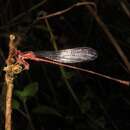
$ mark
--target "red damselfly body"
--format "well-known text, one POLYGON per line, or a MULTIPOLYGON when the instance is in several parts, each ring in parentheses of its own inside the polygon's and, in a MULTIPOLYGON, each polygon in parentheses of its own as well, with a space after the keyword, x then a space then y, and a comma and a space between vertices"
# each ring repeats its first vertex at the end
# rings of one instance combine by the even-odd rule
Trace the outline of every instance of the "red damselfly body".
POLYGON ((46 62, 48 60, 52 62, 54 65, 54 62, 56 62, 60 64, 61 63, 69 63, 69 64, 82 62, 86 61, 89 62, 87 61, 92 61, 96 59, 97 58, 97 54, 96 50, 93 49, 88 47, 78 47, 76 48, 68 49, 53 51, 45 51, 31 52, 33 51, 25 52, 17 51, 17 56, 18 54, 17 60, 18 62, 23 64, 25 68, 25 69, 29 69, 29 64, 24 60, 28 59, 36 61, 42 61, 46 62))
MULTIPOLYGON (((16 54, 13 54, 15 59, 16 63, 23 66, 23 70, 28 70, 30 65, 29 64, 27 60, 31 60, 39 62, 44 62, 57 65, 60 66, 65 66, 63 67, 79 70, 85 72, 108 79, 112 80, 117 82, 128 86, 129 85, 129 81, 122 80, 109 76, 99 73, 89 70, 81 68, 71 65, 69 64, 82 62, 86 61, 87 62, 95 60, 98 56, 97 51, 89 47, 76 47, 76 48, 60 50, 52 51, 39 51, 35 52, 31 51, 23 52, 19 50, 16 49, 14 53, 16 54)), ((13 41, 15 36, 11 39, 12 36, 10 34, 10 40, 12 40, 13 41)))

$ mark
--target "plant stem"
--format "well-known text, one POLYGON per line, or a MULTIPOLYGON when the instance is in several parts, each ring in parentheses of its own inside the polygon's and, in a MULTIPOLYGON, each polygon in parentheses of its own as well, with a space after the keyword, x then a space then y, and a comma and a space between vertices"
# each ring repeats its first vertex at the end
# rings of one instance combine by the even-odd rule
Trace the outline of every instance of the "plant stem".
MULTIPOLYGON (((66 77, 65 71, 63 67, 64 66, 60 67, 61 74, 67 87, 67 88, 71 94, 74 100, 78 106, 81 112, 82 112, 82 111, 79 99, 78 98, 71 87, 70 83, 69 82, 66 77)), ((50 37, 51 41, 51 42, 55 50, 58 50, 57 44, 55 40, 55 37, 52 30, 50 25, 47 19, 45 19, 45 22, 47 26, 48 30, 50 34, 51 39, 50 37)))
POLYGON ((11 116, 12 112, 12 98, 13 86, 14 88, 13 82, 14 78, 9 76, 11 75, 8 73, 6 73, 5 76, 6 83, 7 87, 6 85, 7 89, 6 94, 6 102, 5 106, 6 104, 5 118, 5 130, 12 130, 11 116))
POLYGON ((32 122, 30 114, 28 110, 28 108, 26 104, 27 103, 23 103, 25 111, 27 115, 26 117, 27 117, 29 124, 31 128, 31 130, 35 130, 35 129, 32 122))
POLYGON ((15 58, 14 58, 16 55, 16 48, 15 44, 16 46, 15 42, 18 42, 13 40, 15 40, 15 35, 11 34, 10 36, 9 47, 9 53, 8 57, 6 61, 7 65, 7 67, 4 67, 4 71, 6 72, 5 74, 6 90, 5 110, 5 130, 12 130, 12 116, 11 118, 12 112, 12 97, 14 84, 13 84, 15 77, 15 75, 20 73, 22 70, 21 66, 19 65, 21 64, 15 63, 15 58))

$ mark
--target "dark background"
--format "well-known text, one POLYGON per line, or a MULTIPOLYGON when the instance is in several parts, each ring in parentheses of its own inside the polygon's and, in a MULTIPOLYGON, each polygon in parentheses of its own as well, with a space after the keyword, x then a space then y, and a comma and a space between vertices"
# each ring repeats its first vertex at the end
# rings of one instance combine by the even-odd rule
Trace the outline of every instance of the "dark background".
MULTIPOLYGON (((123 130, 128 130, 130 127, 130 92, 129 88, 116 82, 93 75, 70 69, 62 68, 50 64, 32 61, 28 61, 30 64, 30 71, 24 71, 16 77, 14 92, 13 127, 14 130, 50 130, 54 129, 59 130, 123 130)), ((76 7, 64 14, 43 20, 36 21, 36 18, 43 13, 46 15, 65 9, 76 3, 82 1, 74 0, 47 0, 43 5, 41 0, 34 1, 30 0, 22 1, 24 0, 1 0, 0 3, 0 78, 0 84, 1 96, 2 94, 2 89, 4 82, 4 73, 2 69, 5 65, 5 60, 8 54, 8 36, 12 32, 20 36, 22 40, 18 48, 23 51, 54 50, 54 46, 58 46, 58 49, 63 49, 81 46, 88 46, 94 48, 98 53, 98 58, 94 61, 87 63, 86 62, 74 65, 76 66, 91 70, 114 77, 121 79, 128 80, 130 79, 129 72, 116 50, 112 45, 109 39, 102 29, 97 23, 94 18, 85 6, 76 7)), ((129 60, 130 57, 130 19, 122 7, 121 2, 125 3, 126 7, 130 10, 130 4, 125 0, 95 0, 94 2, 97 7, 97 13, 101 19, 103 21, 126 55, 129 60)), ((0 127, 3 128, 4 119, 2 115, 2 110, 1 111, 1 118, 0 122, 3 122, 0 127)))

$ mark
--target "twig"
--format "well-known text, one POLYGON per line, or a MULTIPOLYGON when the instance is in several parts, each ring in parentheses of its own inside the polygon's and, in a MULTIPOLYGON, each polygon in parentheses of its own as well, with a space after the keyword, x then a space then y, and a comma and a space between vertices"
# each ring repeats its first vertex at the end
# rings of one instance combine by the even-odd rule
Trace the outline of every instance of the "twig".
POLYGON ((63 10, 53 13, 52 13, 48 15, 37 18, 37 20, 41 20, 53 17, 64 14, 65 13, 73 9, 73 8, 85 5, 90 5, 94 7, 95 10, 96 8, 96 6, 94 2, 79 2, 63 10))
MULTIPOLYGON (((111 44, 114 46, 117 52, 126 66, 127 66, 128 71, 130 72, 130 64, 127 57, 126 56, 121 48, 116 40, 111 33, 107 27, 97 14, 97 12, 89 5, 84 6, 87 8, 93 17, 94 17, 98 24, 102 29, 105 33, 109 39, 111 44)), ((84 1, 86 0, 82 0, 80 1, 84 1)))
POLYGON ((15 36, 14 35, 10 35, 9 49, 9 53, 8 57, 6 61, 7 65, 8 66, 4 68, 5 73, 6 72, 5 76, 6 88, 7 86, 6 91, 7 89, 6 94, 6 98, 4 99, 6 99, 5 103, 6 101, 5 106, 6 104, 5 109, 5 130, 12 130, 12 122, 11 118, 12 110, 12 96, 14 84, 13 84, 15 77, 15 75, 21 72, 22 71, 22 67, 19 64, 15 63, 14 55, 15 53, 15 49, 16 49, 14 45, 14 40, 15 36))
POLYGON ((37 4, 26 11, 20 14, 13 18, 10 22, 11 23, 17 20, 18 20, 24 16, 28 13, 29 13, 36 9, 45 3, 47 0, 43 0, 37 4))
POLYGON ((120 1, 120 4, 122 8, 128 17, 130 18, 130 12, 128 8, 125 3, 126 2, 120 1))
MULTIPOLYGON (((63 10, 57 11, 59 12, 52 13, 48 15, 44 16, 42 16, 36 19, 33 23, 33 24, 40 20, 42 20, 48 18, 54 17, 60 15, 61 15, 73 9, 73 8, 85 5, 89 5, 93 6, 96 11, 96 6, 94 2, 79 2, 63 10)), ((43 1, 40 3, 39 3, 35 6, 34 6, 26 11, 27 12, 24 12, 13 18, 8 24, 9 25, 1 26, 0 29, 3 29, 8 27, 13 26, 19 23, 13 23, 18 20, 24 16, 28 13, 29 13, 37 8, 42 5, 47 1, 45 0, 43 1)))
POLYGON ((44 0, 40 2, 32 7, 26 11, 23 12, 16 16, 17 17, 12 18, 12 20, 7 23, 9 24, 2 26, 0 26, 0 29, 4 29, 15 25, 19 24, 19 21, 17 24, 16 21, 23 17, 29 13, 30 13, 34 10, 43 5, 47 0, 44 0), (14 22, 15 22, 15 23, 14 24, 14 22))

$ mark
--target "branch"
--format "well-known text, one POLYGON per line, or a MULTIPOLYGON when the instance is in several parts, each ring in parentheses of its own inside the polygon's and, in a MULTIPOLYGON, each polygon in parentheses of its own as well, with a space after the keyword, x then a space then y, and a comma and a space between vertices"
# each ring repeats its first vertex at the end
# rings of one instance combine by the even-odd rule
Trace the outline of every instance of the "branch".
POLYGON ((94 2, 79 2, 63 10, 53 13, 49 14, 45 16, 40 16, 42 17, 37 18, 37 20, 41 20, 53 17, 64 14, 65 13, 73 9, 73 8, 85 5, 89 5, 93 6, 96 11, 96 6, 94 2))
POLYGON ((22 71, 22 67, 19 64, 15 63, 15 59, 14 58, 16 49, 14 45, 15 45, 14 42, 15 37, 14 35, 10 35, 9 48, 9 53, 8 57, 6 61, 7 65, 8 66, 4 68, 5 73, 6 71, 5 76, 6 87, 6 98, 4 99, 6 99, 5 103, 6 101, 5 106, 5 130, 12 130, 12 118, 11 120, 12 116, 11 118, 12 110, 12 96, 14 84, 15 75, 20 73, 22 71))

